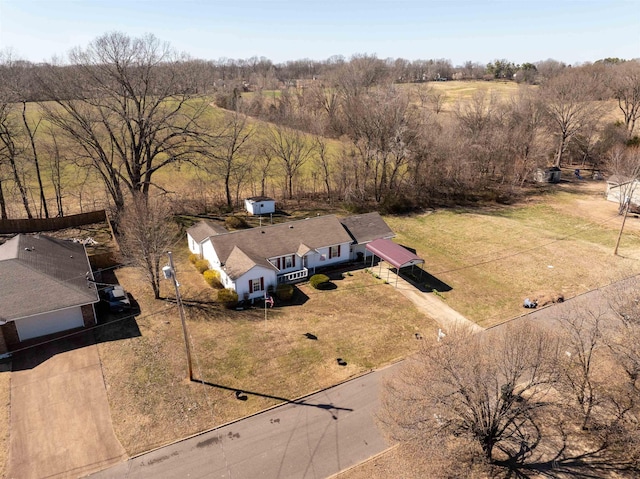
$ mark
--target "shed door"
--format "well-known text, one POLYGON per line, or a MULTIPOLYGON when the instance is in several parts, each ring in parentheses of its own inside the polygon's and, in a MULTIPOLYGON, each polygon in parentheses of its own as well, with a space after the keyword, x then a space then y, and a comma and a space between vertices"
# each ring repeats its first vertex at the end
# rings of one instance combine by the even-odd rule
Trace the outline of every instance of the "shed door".
POLYGON ((15 322, 19 338, 22 341, 29 339, 75 328, 82 327, 84 323, 80 306, 76 307, 43 314, 17 320, 15 322))

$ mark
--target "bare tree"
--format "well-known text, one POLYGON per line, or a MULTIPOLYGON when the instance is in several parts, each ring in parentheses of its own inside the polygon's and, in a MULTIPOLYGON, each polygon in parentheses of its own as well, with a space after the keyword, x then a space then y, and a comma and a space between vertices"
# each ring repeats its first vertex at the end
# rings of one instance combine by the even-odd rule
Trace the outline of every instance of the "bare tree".
POLYGON ((267 135, 267 146, 269 150, 268 156, 279 159, 286 177, 286 187, 289 200, 293 197, 293 180, 300 170, 303 165, 311 158, 315 151, 315 146, 312 140, 298 130, 285 127, 275 127, 268 130, 267 135))
POLYGON ((227 207, 232 207, 233 199, 231 188, 231 180, 238 177, 239 170, 247 170, 247 165, 241 163, 242 156, 249 145, 248 141, 253 136, 253 130, 247 125, 246 116, 237 111, 225 116, 222 128, 216 133, 213 144, 204 150, 205 163, 204 168, 209 174, 222 177, 225 190, 225 195, 227 207))
POLYGON ((390 437, 397 441, 416 444, 437 441, 439 445, 449 440, 464 439, 477 445, 488 462, 495 461, 496 447, 506 458, 518 456, 523 447, 533 450, 540 441, 541 434, 537 420, 538 412, 547 405, 549 390, 555 379, 554 365, 557 355, 557 342, 547 333, 525 323, 506 327, 502 330, 473 334, 468 331, 450 331, 444 340, 437 344, 427 343, 416 356, 408 361, 399 374, 385 385, 379 417, 390 437))
POLYGON ((636 122, 640 116, 640 61, 636 60, 632 60, 616 66, 611 70, 613 96, 617 100, 619 108, 623 114, 625 124, 629 140, 633 137, 636 122))
POLYGON ((187 65, 170 47, 151 35, 136 39, 116 32, 104 35, 91 42, 86 49, 75 49, 70 55, 71 67, 51 66, 42 81, 47 93, 54 101, 41 104, 49 121, 63 131, 77 146, 77 154, 84 165, 92 166, 102 179, 117 209, 124 208, 124 191, 148 195, 155 173, 170 164, 193 159, 199 148, 199 139, 209 136, 202 118, 209 105, 205 97, 196 97, 187 65))
POLYGON ((594 408, 603 399, 599 397, 600 389, 597 376, 597 367, 603 363, 597 357, 600 349, 604 346, 602 336, 602 324, 603 312, 589 309, 589 310, 572 311, 564 315, 560 320, 563 341, 562 345, 565 350, 565 356, 561 362, 562 379, 559 384, 573 397, 582 418, 581 425, 583 430, 588 429, 594 408))
POLYGON ((22 122, 29 141, 31 151, 32 159, 35 169, 36 176, 39 188, 40 204, 41 209, 44 211, 45 218, 49 218, 49 213, 44 188, 40 164, 40 160, 36 143, 36 134, 41 123, 41 118, 38 118, 35 125, 31 126, 29 121, 27 118, 27 102, 22 100, 22 122))
MULTIPOLYGON (((9 165, 13 181, 19 192, 22 203, 28 218, 33 218, 33 214, 31 210, 27 185, 23 178, 24 172, 24 161, 23 132, 19 125, 18 117, 19 113, 14 110, 15 103, 0 100, 0 165, 4 163, 9 165)), ((3 217, 6 218, 6 210, 3 206, 2 213, 3 217)), ((4 193, 2 193, 2 202, 4 206, 4 193)))
POLYGON ((549 121, 549 129, 557 138, 558 143, 554 166, 560 167, 569 141, 577 134, 582 131, 588 126, 595 124, 595 120, 602 116, 602 106, 597 101, 599 92, 602 88, 601 84, 585 72, 577 70, 568 70, 552 78, 541 87, 542 102, 545 106, 549 121))
POLYGON ((332 194, 331 181, 333 157, 329 152, 327 141, 322 136, 318 136, 315 138, 317 154, 316 160, 317 167, 320 172, 327 196, 328 201, 331 202, 332 198, 332 194))
POLYGON ((640 178, 640 149, 636 148, 625 148, 618 145, 609 152, 608 159, 608 168, 618 179, 618 192, 619 214, 623 214, 628 203, 635 197, 637 182, 640 178))
POLYGON ((172 218, 172 214, 168 202, 160 198, 151 198, 138 193, 132 199, 124 209, 118 220, 119 243, 125 258, 142 271, 156 299, 160 299, 161 262, 174 245, 178 237, 177 227, 172 218))

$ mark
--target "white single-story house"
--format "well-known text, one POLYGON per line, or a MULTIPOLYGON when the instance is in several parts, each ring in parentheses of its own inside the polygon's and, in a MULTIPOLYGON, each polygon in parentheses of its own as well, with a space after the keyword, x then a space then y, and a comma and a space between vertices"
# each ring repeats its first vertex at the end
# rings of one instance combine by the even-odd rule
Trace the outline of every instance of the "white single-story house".
POLYGON ((612 175, 607 180, 607 185, 606 196, 607 200, 623 205, 626 199, 630 197, 632 205, 640 205, 640 182, 631 178, 619 175, 612 175))
POLYGON ((372 254, 365 246, 376 239, 390 239, 395 237, 395 233, 391 230, 382 217, 376 212, 350 216, 340 220, 342 224, 352 237, 353 241, 351 248, 351 260, 363 261, 372 254))
POLYGON ((94 306, 99 300, 90 265, 84 245, 76 242, 56 239, 41 235, 29 235, 19 234, 0 246, 0 355, 19 345, 23 341, 67 330, 95 325, 96 321, 94 306))
POLYGON ((245 199, 245 207, 247 212, 252 215, 259 215, 270 214, 275 213, 275 200, 271 198, 264 196, 256 196, 245 199))
POLYGON ((203 255, 202 244, 211 236, 218 234, 228 233, 228 230, 221 225, 211 221, 203 220, 190 227, 187 231, 187 237, 189 250, 193 253, 199 255, 201 258, 203 255))
POLYGON ((359 247, 374 237, 386 237, 393 234, 378 214, 374 213, 369 216, 362 214, 360 220, 347 221, 355 231, 350 233, 343 223, 334 215, 313 217, 307 219, 214 235, 202 242, 203 258, 208 260, 211 268, 220 272, 220 278, 223 285, 236 291, 240 299, 250 299, 261 298, 270 287, 275 288, 278 283, 289 283, 303 280, 313 274, 316 269, 350 261, 357 258, 357 253, 353 247, 359 247))

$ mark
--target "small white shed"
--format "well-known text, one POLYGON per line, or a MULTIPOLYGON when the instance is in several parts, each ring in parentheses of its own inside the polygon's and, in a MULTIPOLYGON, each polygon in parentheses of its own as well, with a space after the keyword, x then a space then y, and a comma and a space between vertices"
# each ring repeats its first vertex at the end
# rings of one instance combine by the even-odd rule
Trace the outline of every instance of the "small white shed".
POLYGON ((245 207, 248 213, 255 215, 259 215, 275 213, 275 200, 271 198, 263 196, 257 196, 245 199, 245 207))

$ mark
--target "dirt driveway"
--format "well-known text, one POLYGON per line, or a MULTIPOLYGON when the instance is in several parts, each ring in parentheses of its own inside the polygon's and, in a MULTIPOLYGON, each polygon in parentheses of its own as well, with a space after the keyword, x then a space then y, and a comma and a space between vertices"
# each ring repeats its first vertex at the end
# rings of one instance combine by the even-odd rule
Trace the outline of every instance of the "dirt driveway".
POLYGON ((6 478, 69 478, 82 476, 116 463, 126 457, 125 451, 115 436, 112 428, 111 419, 98 351, 91 332, 79 336, 51 343, 45 346, 29 349, 15 356, 12 364, 11 383, 10 449, 6 478))

